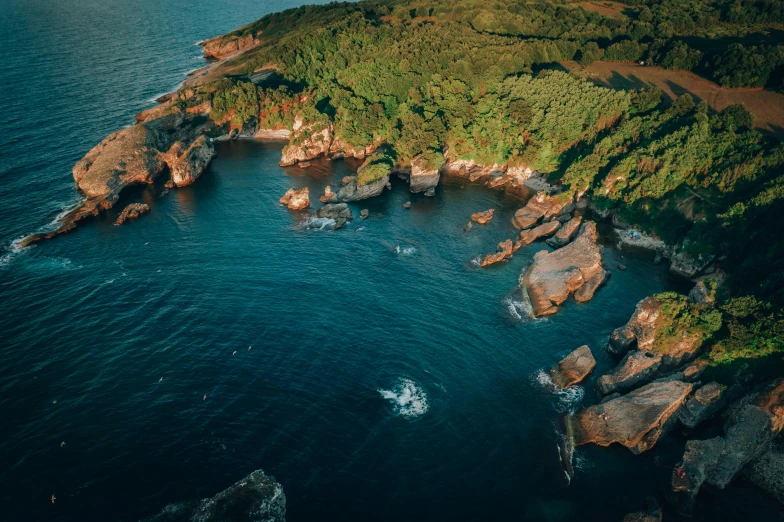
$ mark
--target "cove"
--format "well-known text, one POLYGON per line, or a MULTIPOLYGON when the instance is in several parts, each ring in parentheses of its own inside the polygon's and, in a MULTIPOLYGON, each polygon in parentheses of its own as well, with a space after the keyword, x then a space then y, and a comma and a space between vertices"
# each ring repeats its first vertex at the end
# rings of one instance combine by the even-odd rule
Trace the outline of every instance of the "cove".
POLYGON ((474 260, 514 233, 511 217, 528 195, 492 190, 457 177, 444 177, 434 198, 409 194, 407 185, 396 178, 382 196, 350 205, 356 218, 340 231, 306 229, 303 213, 290 212, 276 201, 289 188, 309 187, 313 197, 357 169, 358 162, 316 160, 309 169, 278 167, 282 144, 234 140, 217 145, 217 158, 194 185, 155 198, 153 187, 132 195, 151 205, 150 214, 118 228, 107 214, 72 233, 15 254, 3 265, 0 296, 7 305, 0 326, 5 333, 7 381, 4 411, 17 434, 2 446, 3 457, 10 462, 7 496, 14 498, 12 518, 46 519, 48 505, 38 503, 42 485, 57 492, 64 520, 136 520, 159 512, 167 503, 210 496, 259 467, 284 485, 288 520, 339 519, 583 520, 587 511, 614 519, 636 508, 656 481, 655 455, 666 454, 670 441, 637 458, 622 448, 577 448, 575 478, 569 486, 558 464, 559 415, 593 400, 593 387, 553 395, 540 374, 577 346, 589 344, 597 358, 596 375, 614 366, 602 349, 613 328, 625 323, 639 299, 671 287, 665 267, 647 258, 615 250, 611 230, 600 229, 604 262, 613 275, 588 304, 569 301, 553 316, 531 321, 519 297, 518 277, 544 242, 525 246, 508 262, 479 270, 474 260), (492 208, 497 212, 490 224, 463 231, 471 213, 492 208), (608 484, 623 485, 625 495, 609 498, 604 492, 608 484), (368 220, 358 220, 362 207, 371 211, 368 220), (68 451, 53 451, 62 439, 68 451))

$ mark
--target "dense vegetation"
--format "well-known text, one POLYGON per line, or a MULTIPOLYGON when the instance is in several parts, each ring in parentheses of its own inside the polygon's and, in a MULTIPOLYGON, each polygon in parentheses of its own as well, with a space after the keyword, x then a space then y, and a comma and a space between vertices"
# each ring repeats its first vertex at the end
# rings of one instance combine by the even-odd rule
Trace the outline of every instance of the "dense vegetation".
POLYGON ((631 92, 611 90, 558 70, 558 62, 574 59, 586 64, 598 59, 645 60, 667 67, 692 69, 729 86, 769 86, 781 76, 784 59, 782 2, 767 0, 627 0, 625 10, 607 17, 570 2, 513 0, 428 2, 413 0, 371 1, 303 7, 268 16, 225 37, 253 34, 262 44, 234 60, 233 75, 202 87, 194 104, 208 97, 215 122, 240 127, 291 128, 295 120, 306 123, 294 142, 308 136, 302 132, 332 124, 336 138, 356 149, 385 144, 385 153, 371 156, 360 173, 360 184, 386 176, 394 163, 406 164, 419 155, 433 169, 447 159, 467 159, 482 164, 527 165, 562 183, 565 197, 588 194, 595 204, 691 253, 715 256, 729 275, 730 294, 759 303, 752 313, 739 316, 737 298, 720 314, 712 315, 705 331, 720 341, 710 358, 717 364, 782 349, 781 335, 784 298, 784 246, 776 219, 784 208, 784 146, 753 128, 753 116, 740 104, 716 113, 687 93, 668 104, 656 87, 631 92), (269 80, 255 85, 248 75, 266 67, 278 71, 269 80))

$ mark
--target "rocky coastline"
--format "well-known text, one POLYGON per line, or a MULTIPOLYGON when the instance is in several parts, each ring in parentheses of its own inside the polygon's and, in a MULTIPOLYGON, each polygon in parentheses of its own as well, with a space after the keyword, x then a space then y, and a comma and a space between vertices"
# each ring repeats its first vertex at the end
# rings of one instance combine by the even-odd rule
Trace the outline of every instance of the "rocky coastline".
MULTIPOLYGON (((520 274, 519 283, 530 299, 535 318, 554 314, 571 295, 576 302, 588 302, 609 277, 597 241, 596 221, 609 221, 617 233, 619 249, 646 249, 670 261, 670 272, 679 277, 692 280, 718 271, 721 263, 710 254, 692 254, 693 247, 687 242, 672 246, 623 222, 617 215, 599 208, 585 198, 562 193, 529 166, 499 164, 485 165, 452 155, 447 148, 437 160, 418 156, 401 165, 383 155, 384 142, 356 148, 338 135, 331 121, 308 121, 298 114, 289 127, 273 128, 233 124, 230 117, 215 121, 209 117, 215 108, 196 93, 197 78, 177 92, 164 97, 160 105, 137 115, 137 124, 113 133, 88 152, 73 168, 74 183, 85 196, 83 203, 63 216, 54 230, 25 237, 18 245, 22 247, 72 230, 82 221, 112 209, 126 188, 140 184, 151 184, 168 176, 167 185, 176 189, 197 181, 215 155, 214 141, 250 138, 288 141, 281 154, 280 166, 302 165, 320 157, 335 159, 349 157, 366 160, 362 167, 336 193, 329 188, 320 199, 325 205, 311 213, 314 217, 334 220, 337 230, 353 218, 347 203, 379 196, 390 186, 391 173, 408 180, 410 192, 433 196, 443 174, 460 175, 493 188, 526 186, 536 193, 515 213, 512 223, 520 231, 518 237, 500 242, 496 251, 481 258, 482 268, 507 260, 523 246, 545 238, 549 248, 536 253, 531 264, 520 274)), ((603 446, 618 444, 637 454, 651 450, 669 431, 680 430, 689 437, 708 421, 723 418, 722 434, 713 438, 688 440, 681 464, 673 474, 668 498, 682 513, 690 513, 703 484, 722 489, 743 473, 778 498, 784 498, 780 476, 768 472, 773 466, 782 466, 782 452, 776 438, 784 427, 784 384, 777 381, 760 390, 739 385, 729 390, 715 382, 701 383, 706 364, 701 358, 709 332, 681 325, 672 315, 670 298, 651 296, 640 302, 627 324, 616 329, 607 342, 606 353, 619 361, 614 368, 597 377, 594 385, 602 401, 566 417, 565 422, 573 446, 592 444, 603 446)), ((235 501, 247 504, 249 517, 236 520, 285 520, 285 498, 279 485, 259 471, 213 498, 203 501, 181 520, 235 520, 219 517, 235 501)), ((597 363, 589 347, 583 345, 550 372, 557 387, 575 386, 589 379, 597 363)), ((237 38, 218 37, 202 43, 206 56, 222 62, 249 50, 260 42, 255 34, 237 38)), ((279 201, 292 211, 310 208, 308 188, 288 191, 279 201)), ((132 204, 118 216, 118 224, 149 210, 132 204)), ((483 225, 493 218, 492 210, 471 215, 472 220, 483 225)), ((694 299, 678 306, 711 308, 711 304, 694 299)))

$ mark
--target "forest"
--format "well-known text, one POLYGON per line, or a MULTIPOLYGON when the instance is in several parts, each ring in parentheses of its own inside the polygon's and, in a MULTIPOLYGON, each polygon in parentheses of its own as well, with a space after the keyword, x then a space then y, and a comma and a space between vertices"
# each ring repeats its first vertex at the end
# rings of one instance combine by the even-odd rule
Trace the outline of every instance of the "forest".
POLYGON ((784 243, 777 219, 784 208, 784 147, 780 141, 753 128, 754 116, 742 105, 731 105, 718 112, 687 93, 671 101, 654 87, 629 91, 608 89, 564 70, 558 63, 573 59, 586 66, 596 60, 636 61, 695 72, 724 86, 781 89, 784 76, 784 5, 774 0, 626 0, 618 13, 609 17, 568 1, 458 0, 437 3, 413 0, 369 1, 303 7, 273 14, 225 36, 226 40, 251 35, 261 44, 233 59, 233 74, 199 87, 197 98, 180 103, 186 106, 210 100, 215 122, 239 127, 290 128, 297 117, 313 126, 332 124, 336 136, 355 148, 386 145, 384 155, 368 158, 367 183, 387 173, 393 164, 406 164, 415 157, 465 159, 484 164, 528 165, 565 187, 561 197, 588 196, 598 208, 611 210, 622 219, 694 254, 715 256, 729 275, 726 292, 720 296, 720 319, 710 330, 714 340, 711 361, 717 365, 784 351, 784 243), (277 73, 258 85, 249 79, 252 72, 272 68, 277 73))

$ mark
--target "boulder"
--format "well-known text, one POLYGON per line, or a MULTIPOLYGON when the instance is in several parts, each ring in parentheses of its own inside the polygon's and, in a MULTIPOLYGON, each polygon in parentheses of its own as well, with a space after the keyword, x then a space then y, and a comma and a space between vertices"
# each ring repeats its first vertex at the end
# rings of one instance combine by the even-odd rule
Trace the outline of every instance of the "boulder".
POLYGON ((174 185, 178 187, 186 186, 194 182, 201 174, 215 155, 215 151, 213 146, 209 139, 202 135, 198 138, 186 149, 179 154, 179 147, 176 148, 173 155, 168 154, 165 156, 171 172, 171 180, 174 185))
POLYGON ((142 203, 132 203, 125 207, 116 220, 114 224, 120 225, 124 223, 130 219, 135 219, 139 217, 150 210, 149 205, 142 203))
POLYGON ((196 502, 188 502, 168 505, 157 515, 146 519, 146 522, 285 522, 286 514, 286 499, 281 485, 261 470, 257 470, 216 495, 196 502))
POLYGON ((406 209, 410 209, 412 205, 411 202, 412 201, 406 201, 402 206, 402 208, 406 209))
POLYGON ((755 460, 769 449, 772 442, 784 427, 784 379, 779 379, 773 383, 762 393, 742 399, 731 410, 723 427, 724 435, 705 440, 691 440, 687 442, 682 463, 682 473, 673 473, 671 483, 674 499, 682 513, 688 514, 692 512, 698 493, 703 483, 723 490, 746 465, 755 460))
POLYGON ((600 249, 596 244, 596 230, 594 222, 587 222, 582 225, 577 238, 566 246, 552 252, 543 250, 536 253, 531 264, 524 272, 522 282, 531 300, 535 317, 554 314, 570 294, 575 294, 575 300, 588 301, 605 277, 600 249))
POLYGON ((351 210, 345 203, 336 203, 332 204, 326 204, 315 212, 315 216, 319 218, 325 218, 332 219, 336 221, 340 219, 347 220, 352 220, 353 218, 351 210))
POLYGON ((369 210, 367 209, 362 209, 360 212, 360 218, 363 220, 368 218, 369 216, 369 210))
POLYGON ((595 366, 596 362, 592 354, 590 349, 587 345, 583 345, 572 352, 558 363, 550 372, 553 382, 560 388, 564 388, 581 383, 588 376, 595 366))
POLYGON ((686 402, 684 406, 679 412, 679 420, 687 429, 694 429, 696 426, 715 415, 724 405, 726 401, 726 388, 715 382, 711 382, 697 389, 691 397, 686 402))
POLYGON ((488 254, 481 260, 480 266, 483 267, 500 262, 511 257, 513 245, 511 240, 507 240, 498 244, 496 254, 488 254))
POLYGON ((481 225, 485 224, 492 220, 494 213, 494 209, 489 209, 489 210, 473 213, 470 219, 481 225))
POLYGON ((554 248, 559 248, 569 243, 576 235, 579 230, 582 220, 582 216, 577 216, 572 218, 559 228, 555 235, 547 240, 547 244, 554 248))
POLYGON ((313 124, 311 125, 303 126, 293 133, 290 142, 283 148, 280 163, 281 166, 290 166, 303 161, 308 161, 326 154, 329 150, 332 137, 332 129, 330 124, 313 124))
POLYGON ((426 166, 423 156, 418 156, 411 161, 411 172, 409 178, 409 186, 412 193, 424 192, 431 188, 436 187, 440 178, 439 169, 426 166))
POLYGON ((308 208, 310 203, 309 200, 309 191, 308 187, 304 187, 304 188, 296 190, 292 188, 288 189, 286 193, 280 198, 279 203, 287 206, 289 210, 300 210, 308 208))
POLYGON ((576 414, 573 419, 574 437, 575 445, 592 443, 602 446, 618 443, 630 449, 634 454, 639 454, 653 447, 661 436, 673 427, 676 414, 692 390, 694 385, 677 381, 671 381, 663 383, 652 383, 626 394, 597 405, 592 406, 576 414))
POLYGON ((554 220, 542 224, 531 229, 521 231, 520 236, 520 243, 527 245, 540 238, 549 236, 555 233, 560 227, 560 221, 554 220))
POLYGON ((519 209, 515 214, 512 221, 515 227, 520 229, 524 229, 532 227, 542 219, 547 220, 558 216, 563 213, 564 209, 571 204, 571 200, 562 198, 558 196, 550 196, 545 191, 540 191, 535 194, 526 204, 523 208, 519 209))
POLYGON ((615 392, 621 392, 631 390, 651 378, 658 370, 661 365, 661 356, 652 352, 636 350, 629 352, 615 369, 599 378, 597 382, 597 390, 600 394, 605 395, 615 392))

